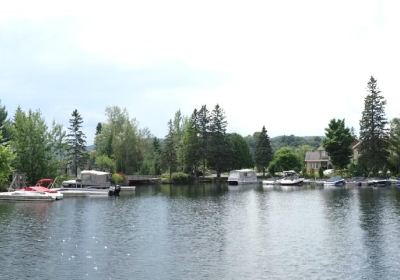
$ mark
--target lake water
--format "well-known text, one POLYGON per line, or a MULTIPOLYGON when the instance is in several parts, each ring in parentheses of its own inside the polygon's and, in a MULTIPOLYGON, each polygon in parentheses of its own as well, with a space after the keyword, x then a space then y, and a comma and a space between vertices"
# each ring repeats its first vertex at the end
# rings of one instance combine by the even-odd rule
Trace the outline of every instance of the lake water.
POLYGON ((302 187, 293 189, 268 189, 258 186, 229 189, 225 186, 203 185, 199 186, 162 186, 137 188, 135 195, 116 198, 69 198, 51 203, 35 202, 0 202, 0 279, 335 279, 400 279, 400 190, 393 188, 378 189, 374 188, 324 189, 302 187))

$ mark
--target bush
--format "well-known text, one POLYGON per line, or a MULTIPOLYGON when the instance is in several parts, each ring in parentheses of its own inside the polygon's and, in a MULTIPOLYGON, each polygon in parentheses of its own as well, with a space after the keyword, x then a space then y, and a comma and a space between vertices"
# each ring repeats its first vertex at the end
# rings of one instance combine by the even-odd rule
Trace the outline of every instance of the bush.
POLYGON ((115 184, 119 184, 125 181, 125 176, 123 174, 115 173, 113 174, 112 175, 112 182, 115 184))
POLYGON ((193 179, 189 174, 182 172, 175 172, 171 174, 171 179, 170 181, 169 173, 166 173, 162 174, 161 179, 162 183, 182 184, 188 184, 192 182, 193 180, 193 179))

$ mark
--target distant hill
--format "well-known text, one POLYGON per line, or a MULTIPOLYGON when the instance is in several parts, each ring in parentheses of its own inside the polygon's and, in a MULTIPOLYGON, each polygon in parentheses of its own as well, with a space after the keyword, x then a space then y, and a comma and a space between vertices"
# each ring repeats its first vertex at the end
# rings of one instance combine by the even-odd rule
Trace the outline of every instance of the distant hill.
MULTIPOLYGON (((285 146, 289 146, 295 148, 304 145, 308 145, 314 148, 318 148, 322 144, 323 136, 300 136, 288 135, 290 136, 282 135, 284 136, 279 136, 271 138, 271 145, 274 152, 280 148, 285 146)), ((249 146, 250 151, 254 159, 254 154, 256 142, 257 133, 253 134, 255 135, 251 135, 244 137, 249 146)))
POLYGON ((321 136, 303 136, 305 137, 291 135, 289 136, 284 135, 282 136, 278 136, 271 139, 271 145, 274 151, 275 151, 282 147, 287 146, 293 147, 295 148, 304 145, 308 145, 314 148, 318 148, 321 145, 323 137, 321 136))

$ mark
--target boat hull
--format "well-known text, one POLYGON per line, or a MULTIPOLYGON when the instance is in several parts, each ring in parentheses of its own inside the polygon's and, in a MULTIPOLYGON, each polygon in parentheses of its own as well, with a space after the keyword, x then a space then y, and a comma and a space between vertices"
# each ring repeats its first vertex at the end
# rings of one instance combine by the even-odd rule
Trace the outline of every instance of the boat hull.
POLYGON ((44 193, 40 192, 20 191, 12 191, 14 192, 10 192, 0 193, 0 200, 17 201, 53 201, 63 199, 63 195, 60 193, 48 193, 44 192, 44 193))

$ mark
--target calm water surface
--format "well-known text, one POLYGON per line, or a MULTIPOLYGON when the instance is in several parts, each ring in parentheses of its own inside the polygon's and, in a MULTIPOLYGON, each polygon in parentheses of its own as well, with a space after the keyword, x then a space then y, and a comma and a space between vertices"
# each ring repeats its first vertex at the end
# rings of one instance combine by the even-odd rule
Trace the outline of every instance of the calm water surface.
POLYGON ((380 189, 371 188, 353 189, 319 189, 302 187, 297 189, 267 189, 260 186, 229 189, 225 186, 204 185, 176 187, 164 186, 138 188, 133 196, 114 198, 69 198, 51 203, 0 202, 0 279, 400 279, 400 190, 394 188, 380 189))

